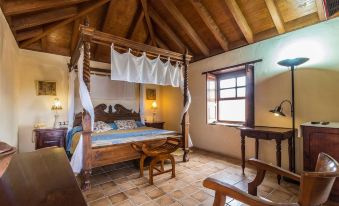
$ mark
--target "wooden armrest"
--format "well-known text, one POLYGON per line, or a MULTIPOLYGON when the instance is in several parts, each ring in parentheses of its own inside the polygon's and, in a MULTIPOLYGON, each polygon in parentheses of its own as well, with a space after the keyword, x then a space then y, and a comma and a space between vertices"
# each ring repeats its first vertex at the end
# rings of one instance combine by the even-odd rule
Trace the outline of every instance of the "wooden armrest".
POLYGON ((253 158, 252 158, 248 160, 249 163, 254 166, 258 169, 260 170, 269 171, 278 175, 280 175, 300 182, 300 175, 298 175, 289 171, 274 165, 268 164, 263 161, 253 158))
POLYGON ((241 202, 249 205, 262 206, 299 206, 299 204, 295 203, 274 203, 257 197, 249 194, 232 185, 226 183, 213 178, 208 178, 203 181, 204 188, 205 187, 216 191, 215 198, 214 206, 224 206, 225 202, 226 196, 233 198, 240 201, 241 202))

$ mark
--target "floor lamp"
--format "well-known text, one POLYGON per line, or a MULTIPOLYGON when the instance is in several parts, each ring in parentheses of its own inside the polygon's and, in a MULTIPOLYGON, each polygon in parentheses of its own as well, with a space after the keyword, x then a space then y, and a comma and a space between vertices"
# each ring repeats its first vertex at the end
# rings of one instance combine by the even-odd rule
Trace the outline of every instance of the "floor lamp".
MULTIPOLYGON (((283 60, 278 62, 279 65, 289 67, 291 68, 291 82, 292 96, 291 101, 287 100, 283 100, 275 109, 269 111, 275 114, 277 116, 286 116, 283 112, 283 104, 288 102, 291 107, 292 125, 293 132, 295 129, 295 87, 294 83, 295 83, 294 77, 294 73, 295 67, 304 63, 308 61, 309 59, 310 58, 306 58, 300 57, 302 58, 289 59, 283 60)), ((292 166, 291 164, 290 169, 293 173, 294 172, 296 171, 295 166, 295 133, 294 131, 292 138, 292 166)))

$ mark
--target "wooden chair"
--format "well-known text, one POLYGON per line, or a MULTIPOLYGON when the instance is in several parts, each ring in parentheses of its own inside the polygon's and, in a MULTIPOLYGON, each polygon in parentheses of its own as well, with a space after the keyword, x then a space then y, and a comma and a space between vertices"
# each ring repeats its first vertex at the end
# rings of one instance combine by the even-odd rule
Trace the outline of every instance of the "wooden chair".
POLYGON ((337 161, 325 153, 320 153, 316 165, 315 172, 303 172, 300 176, 283 169, 276 166, 270 165, 262 161, 253 158, 249 160, 249 163, 257 168, 257 174, 254 180, 248 184, 248 193, 245 192, 233 186, 213 178, 208 178, 204 180, 203 185, 208 188, 215 190, 214 206, 224 206, 225 202, 226 196, 239 200, 239 201, 249 205, 262 206, 319 206, 326 202, 328 198, 335 180, 339 175, 339 166, 337 161), (274 203, 268 200, 257 197, 257 188, 262 182, 265 176, 266 171, 281 175, 300 182, 300 189, 299 198, 297 203, 274 203))
POLYGON ((151 157, 152 159, 150 163, 149 170, 149 182, 152 186, 153 182, 153 177, 162 174, 169 172, 172 172, 172 178, 176 177, 175 176, 175 160, 171 153, 175 151, 179 148, 180 144, 180 140, 178 138, 174 138, 168 137, 165 143, 159 146, 154 147, 152 148, 146 145, 147 144, 142 144, 141 146, 135 143, 132 143, 132 147, 141 153, 140 164, 140 177, 144 176, 143 175, 144 167, 144 162, 147 157, 151 157), (172 168, 167 170, 164 170, 164 161, 166 160, 170 160, 171 162, 172 168), (156 167, 159 162, 160 164, 160 169, 156 167), (158 171, 159 172, 154 174, 154 169, 158 171))

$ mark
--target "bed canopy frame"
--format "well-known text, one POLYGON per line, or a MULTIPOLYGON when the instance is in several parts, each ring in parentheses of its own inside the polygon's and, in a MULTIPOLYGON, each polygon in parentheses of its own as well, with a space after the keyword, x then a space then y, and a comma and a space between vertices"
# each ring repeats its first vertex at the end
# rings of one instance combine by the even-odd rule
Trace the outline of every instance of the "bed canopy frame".
MULTIPOLYGON (((90 27, 88 21, 85 20, 85 25, 79 26, 80 32, 79 39, 76 48, 73 52, 70 62, 68 65, 70 73, 74 69, 75 69, 80 56, 80 50, 83 44, 84 59, 83 62, 83 79, 90 93, 90 80, 91 70, 90 66, 91 52, 91 45, 96 44, 107 46, 110 47, 113 43, 115 49, 120 52, 124 52, 129 50, 129 48, 134 55, 139 55, 145 52, 148 57, 154 58, 160 56, 160 59, 167 60, 169 58, 173 61, 179 62, 183 64, 184 90, 183 94, 184 98, 183 106, 188 102, 188 64, 192 57, 187 51, 183 54, 155 47, 130 40, 95 30, 94 28, 90 27)), ((83 130, 82 134, 83 140, 83 165, 81 173, 82 179, 82 189, 88 189, 90 186, 89 178, 90 178, 92 166, 96 166, 99 165, 93 162, 93 155, 101 155, 97 153, 95 154, 92 153, 91 140, 91 116, 84 108, 82 115, 82 122, 83 130)), ((183 116, 182 123, 181 121, 182 129, 181 147, 184 153, 183 157, 183 161, 186 162, 189 160, 189 115, 187 111, 183 116)))

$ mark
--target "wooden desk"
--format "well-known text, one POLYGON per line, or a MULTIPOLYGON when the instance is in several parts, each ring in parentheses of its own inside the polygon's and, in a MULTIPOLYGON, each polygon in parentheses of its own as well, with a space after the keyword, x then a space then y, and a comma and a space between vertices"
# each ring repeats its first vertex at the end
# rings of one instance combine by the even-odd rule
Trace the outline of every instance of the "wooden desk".
MULTIPOLYGON (((289 128, 285 128, 267 127, 257 126, 259 127, 252 127, 254 128, 246 127, 242 127, 240 128, 241 134, 241 145, 242 167, 242 171, 244 175, 245 163, 245 137, 251 138, 255 138, 255 158, 259 159, 259 139, 266 140, 275 140, 276 142, 276 156, 277 166, 281 167, 281 141, 287 139, 288 141, 289 162, 289 166, 290 172, 293 168, 293 159, 295 158, 292 151, 292 144, 293 130, 289 128)), ((279 184, 281 178, 279 175, 277 178, 279 184)), ((295 132, 297 131, 296 129, 295 132)))
POLYGON ((38 150, 34 152, 15 154, 12 158, 5 172, 0 178, 0 205, 13 206, 58 206, 62 205, 77 206, 83 206, 87 205, 79 187, 76 181, 75 177, 71 168, 64 149, 52 147, 38 150))

